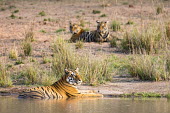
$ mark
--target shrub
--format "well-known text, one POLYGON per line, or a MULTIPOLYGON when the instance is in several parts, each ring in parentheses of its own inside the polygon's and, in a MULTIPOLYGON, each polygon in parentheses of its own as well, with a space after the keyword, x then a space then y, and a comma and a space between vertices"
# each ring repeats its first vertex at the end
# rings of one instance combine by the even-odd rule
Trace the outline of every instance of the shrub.
POLYGON ((97 14, 101 13, 101 11, 95 10, 92 11, 93 14, 97 14))
POLYGON ((10 74, 7 70, 7 69, 4 65, 0 64, 0 87, 7 87, 12 86, 12 81, 10 75, 10 74))
POLYGON ((120 28, 120 23, 117 21, 112 21, 111 25, 111 29, 114 31, 119 31, 121 27, 120 28))
POLYGON ((100 84, 98 83, 103 83, 108 80, 111 80, 111 74, 109 73, 110 71, 109 64, 108 60, 104 58, 100 59, 97 59, 95 56, 91 55, 81 55, 75 52, 75 49, 68 43, 66 43, 63 39, 59 39, 57 40, 56 40, 53 46, 54 55, 52 65, 52 69, 55 74, 56 76, 57 74, 57 78, 60 78, 64 73, 63 69, 64 70, 66 68, 71 69, 75 69, 78 67, 80 68, 80 72, 82 76, 82 77, 86 83, 93 85, 100 84))
POLYGON ((162 33, 160 29, 156 27, 150 27, 148 28, 147 28, 141 33, 137 30, 136 29, 134 30, 130 33, 126 33, 124 36, 122 41, 121 42, 122 49, 125 51, 136 53, 146 53, 148 54, 153 53, 157 53, 161 50, 166 48, 166 41, 164 44, 164 38, 162 37, 162 33))

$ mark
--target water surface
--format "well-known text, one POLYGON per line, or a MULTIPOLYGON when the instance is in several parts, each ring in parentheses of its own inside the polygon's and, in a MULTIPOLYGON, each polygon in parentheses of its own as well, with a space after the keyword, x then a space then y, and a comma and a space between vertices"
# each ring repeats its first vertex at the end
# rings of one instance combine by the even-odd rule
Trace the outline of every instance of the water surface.
POLYGON ((53 99, 49 100, 44 100, 24 99, 19 99, 15 97, 0 97, 0 113, 170 113, 170 100, 165 99, 155 99, 151 98, 143 99, 135 98, 137 99, 125 98, 127 99, 121 98, 93 98, 77 99, 57 100, 53 99))

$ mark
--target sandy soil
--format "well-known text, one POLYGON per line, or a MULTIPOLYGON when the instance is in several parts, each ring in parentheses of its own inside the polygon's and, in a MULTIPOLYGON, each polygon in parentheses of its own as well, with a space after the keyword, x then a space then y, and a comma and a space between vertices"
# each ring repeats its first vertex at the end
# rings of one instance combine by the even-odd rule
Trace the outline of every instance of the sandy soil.
MULTIPOLYGON (((75 22, 79 22, 83 20, 86 23, 84 28, 88 28, 93 31, 96 27, 96 20, 107 20, 111 22, 113 20, 118 20, 121 24, 121 31, 117 32, 114 32, 110 30, 112 35, 117 36, 121 39, 125 32, 130 30, 135 27, 139 28, 146 25, 150 24, 156 20, 167 19, 170 17, 170 1, 166 1, 162 4, 164 4, 164 14, 156 15, 155 8, 160 5, 160 3, 149 3, 145 0, 142 5, 138 2, 131 1, 124 5, 125 1, 118 1, 120 2, 106 0, 102 1, 89 0, 85 0, 80 2, 80 0, 59 0, 53 1, 53 0, 21 1, 10 0, 0 4, 1 7, 5 9, 4 11, 0 10, 0 61, 9 64, 14 64, 15 61, 11 61, 8 57, 9 51, 14 47, 18 49, 19 53, 22 53, 21 46, 21 41, 24 39, 25 33, 33 25, 36 40, 33 44, 33 53, 32 57, 35 58, 41 65, 43 53, 50 57, 51 53, 50 46, 54 39, 54 38, 61 37, 67 40, 72 36, 69 32, 69 21, 75 22), (10 13, 16 10, 19 10, 19 12, 13 14, 17 16, 15 19, 11 19, 10 15, 13 13, 10 13), (129 19, 134 21, 135 25, 126 25, 129 19), (99 10, 102 12, 99 14, 92 14, 92 10, 99 10), (59 33, 55 33, 55 31, 62 28, 67 30, 59 33), (46 16, 40 16, 38 12, 45 11, 46 16), (49 18, 53 20, 51 21, 44 22, 44 20, 49 18), (99 16, 106 13, 107 17, 101 17, 99 16), (39 32, 45 29, 46 33, 39 32), (103 4, 108 7, 102 7, 103 4), (133 6, 134 7, 129 7, 129 4, 133 6), (14 8, 10 8, 11 6, 15 6, 14 8)), ((95 87, 83 85, 77 87, 82 90, 94 90, 94 92, 99 92, 103 94, 118 94, 136 92, 145 92, 170 93, 170 82, 143 82, 133 78, 121 76, 114 77, 112 82, 99 86, 95 87)), ((101 52, 103 54, 111 55, 126 56, 126 54, 120 52, 115 48, 110 47, 109 43, 104 43, 100 44, 96 43, 85 43, 84 48, 80 50, 77 50, 77 52, 89 52, 89 49, 92 54, 100 56, 101 52)), ((5 91, 15 93, 27 87, 25 86, 16 86, 12 88, 0 88, 0 91, 5 91)), ((17 73, 21 68, 30 64, 26 64, 22 65, 14 65, 11 72, 17 73)), ((42 64, 39 68, 48 68, 50 64, 42 64)))

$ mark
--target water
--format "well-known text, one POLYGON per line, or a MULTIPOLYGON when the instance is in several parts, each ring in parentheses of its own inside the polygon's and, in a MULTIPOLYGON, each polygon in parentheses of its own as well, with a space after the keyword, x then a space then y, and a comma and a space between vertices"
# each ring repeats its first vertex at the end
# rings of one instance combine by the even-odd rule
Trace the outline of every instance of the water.
POLYGON ((23 99, 19 99, 15 97, 0 97, 0 113, 170 113, 170 100, 164 99, 154 99, 150 98, 144 99, 134 99, 128 98, 130 99, 116 98, 102 98, 98 99, 94 98, 76 99, 60 100, 43 100, 23 99))

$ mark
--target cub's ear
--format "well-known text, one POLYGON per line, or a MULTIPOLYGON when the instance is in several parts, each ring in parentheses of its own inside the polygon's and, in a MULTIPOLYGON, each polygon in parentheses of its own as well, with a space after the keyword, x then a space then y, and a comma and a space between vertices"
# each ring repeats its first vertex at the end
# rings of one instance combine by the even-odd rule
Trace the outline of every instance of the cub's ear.
POLYGON ((66 69, 64 70, 65 74, 68 74, 69 73, 68 69, 66 69))
POLYGON ((75 70, 78 74, 79 72, 79 68, 76 68, 76 70, 75 70))
POLYGON ((96 20, 96 23, 100 23, 100 21, 96 20))

